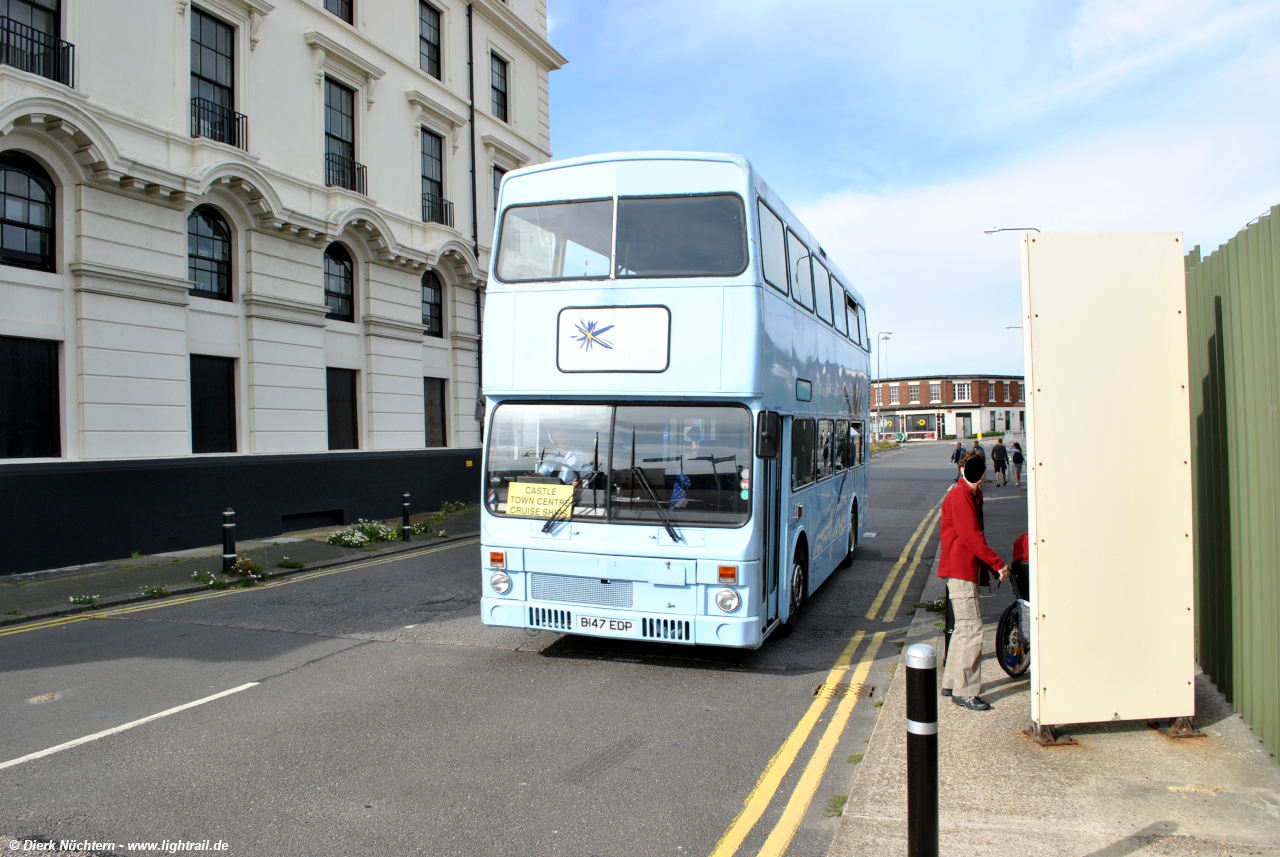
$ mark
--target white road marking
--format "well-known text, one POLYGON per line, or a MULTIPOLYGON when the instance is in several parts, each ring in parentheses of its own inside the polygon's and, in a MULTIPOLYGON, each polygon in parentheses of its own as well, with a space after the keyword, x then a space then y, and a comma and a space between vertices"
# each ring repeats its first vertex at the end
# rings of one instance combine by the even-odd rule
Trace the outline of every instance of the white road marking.
POLYGON ((131 729, 158 719, 246 690, 259 684, 259 682, 251 682, 127 723, 14 759, 0 763, 0 770, 54 754, 61 751, 131 729))

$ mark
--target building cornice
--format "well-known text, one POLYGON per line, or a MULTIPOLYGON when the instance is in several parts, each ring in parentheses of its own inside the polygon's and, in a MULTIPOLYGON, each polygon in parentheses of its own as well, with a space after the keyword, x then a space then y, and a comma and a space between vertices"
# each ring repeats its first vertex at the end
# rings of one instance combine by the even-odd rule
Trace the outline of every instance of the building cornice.
POLYGON ((530 161, 530 156, 512 147, 497 137, 491 134, 485 134, 481 136, 481 141, 489 155, 490 159, 502 162, 512 169, 516 169, 523 166, 530 161))
POLYGON ((559 69, 568 63, 567 59, 549 44, 549 41, 521 19, 501 0, 472 0, 473 7, 478 11, 503 34, 515 40, 535 57, 539 63, 549 70, 559 69))
POLYGON ((367 105, 370 110, 374 103, 374 84, 386 74, 385 70, 371 62, 332 38, 314 29, 303 32, 304 41, 311 47, 313 56, 313 71, 318 85, 322 83, 326 72, 332 72, 351 81, 358 82, 364 86, 367 105))
POLYGON ((99 294, 186 307, 190 302, 189 290, 193 287, 190 281, 158 274, 140 274, 133 270, 92 262, 77 261, 69 264, 68 268, 76 277, 75 291, 99 294))
POLYGON ((412 113, 415 132, 424 125, 439 135, 449 137, 453 151, 456 153, 459 147, 458 131, 467 125, 467 118, 451 110, 428 95, 416 89, 408 89, 405 93, 412 113))
POLYGON ((281 297, 248 292, 243 295, 247 317, 264 319, 321 328, 328 326, 325 317, 330 310, 325 304, 317 304, 281 297))
POLYGON ((366 335, 418 343, 422 342, 424 335, 424 329, 423 325, 389 317, 369 314, 363 314, 362 320, 366 335))

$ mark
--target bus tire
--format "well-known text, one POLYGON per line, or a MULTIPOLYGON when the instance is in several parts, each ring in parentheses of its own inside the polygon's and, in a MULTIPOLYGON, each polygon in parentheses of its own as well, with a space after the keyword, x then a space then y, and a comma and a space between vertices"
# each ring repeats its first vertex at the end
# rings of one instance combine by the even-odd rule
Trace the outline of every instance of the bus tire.
POLYGON ((807 581, 807 548, 802 542, 797 546, 790 573, 789 601, 790 601, 788 619, 778 627, 778 634, 783 637, 788 636, 798 625, 798 614, 806 599, 807 581))
POLYGON ((854 554, 857 544, 858 509, 856 501, 851 505, 850 524, 848 536, 848 546, 847 553, 837 567, 840 568, 846 568, 852 565, 854 558, 854 554))

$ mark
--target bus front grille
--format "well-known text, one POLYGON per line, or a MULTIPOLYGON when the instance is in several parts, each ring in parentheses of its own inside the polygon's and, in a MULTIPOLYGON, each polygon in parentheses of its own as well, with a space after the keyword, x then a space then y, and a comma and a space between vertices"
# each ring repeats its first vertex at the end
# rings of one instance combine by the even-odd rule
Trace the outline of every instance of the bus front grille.
POLYGON ((529 626, 567 631, 572 629, 572 618, 569 611, 559 610, 537 607, 529 607, 529 626))
POLYGON ((531 597, 536 600, 585 604, 626 609, 632 608, 633 586, 631 581, 612 581, 561 575, 533 573, 531 577, 531 597))
POLYGON ((691 623, 686 620, 681 620, 650 618, 641 618, 641 636, 654 639, 665 639, 683 641, 691 641, 691 623))

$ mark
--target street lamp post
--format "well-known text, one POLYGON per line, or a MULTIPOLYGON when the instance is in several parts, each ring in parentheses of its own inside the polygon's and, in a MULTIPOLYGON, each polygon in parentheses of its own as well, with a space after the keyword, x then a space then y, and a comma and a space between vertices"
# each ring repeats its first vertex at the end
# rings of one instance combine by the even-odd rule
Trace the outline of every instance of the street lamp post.
MULTIPOLYGON (((882 379, 880 360, 882 345, 891 339, 892 331, 884 331, 877 334, 877 380, 882 379)), ((882 396, 882 391, 878 390, 876 411, 875 430, 874 435, 878 440, 881 435, 881 428, 880 409, 883 403, 882 396)))

